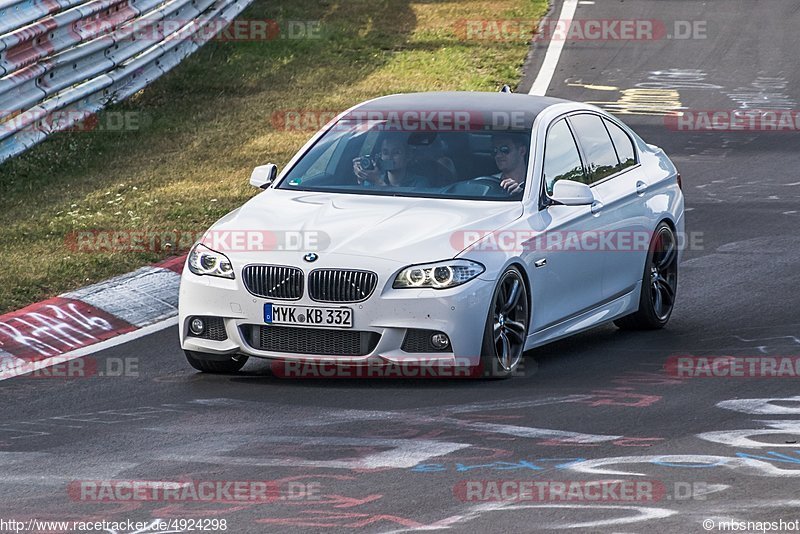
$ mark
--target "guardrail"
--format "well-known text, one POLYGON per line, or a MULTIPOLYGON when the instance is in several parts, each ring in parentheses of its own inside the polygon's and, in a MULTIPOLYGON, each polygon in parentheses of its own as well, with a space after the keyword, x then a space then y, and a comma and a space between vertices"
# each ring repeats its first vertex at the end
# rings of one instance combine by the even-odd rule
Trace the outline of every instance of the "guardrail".
POLYGON ((0 0, 0 162, 19 154, 54 133, 67 129, 108 105, 125 99, 170 70, 216 35, 253 0, 0 0))

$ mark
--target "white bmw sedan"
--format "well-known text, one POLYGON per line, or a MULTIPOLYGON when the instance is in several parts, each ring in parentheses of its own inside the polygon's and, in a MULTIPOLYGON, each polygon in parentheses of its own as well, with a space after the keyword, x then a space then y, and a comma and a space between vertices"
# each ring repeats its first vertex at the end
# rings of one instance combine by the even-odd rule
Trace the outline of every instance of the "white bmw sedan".
POLYGON ((434 362, 470 366, 491 377, 508 377, 518 368, 526 350, 611 321, 626 329, 655 329, 665 327, 674 307, 684 222, 680 174, 661 149, 648 144, 616 118, 595 107, 559 99, 502 93, 453 92, 394 95, 365 102, 341 114, 310 139, 280 174, 272 163, 255 169, 250 182, 264 191, 217 222, 191 250, 181 279, 179 337, 189 363, 201 372, 237 372, 250 357, 293 362, 331 362, 352 367, 434 362))

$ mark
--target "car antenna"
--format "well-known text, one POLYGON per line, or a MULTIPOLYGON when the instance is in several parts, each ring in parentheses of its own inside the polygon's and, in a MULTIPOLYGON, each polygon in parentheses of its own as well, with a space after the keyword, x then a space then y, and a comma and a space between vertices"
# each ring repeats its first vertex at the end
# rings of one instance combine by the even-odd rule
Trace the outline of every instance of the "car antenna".
POLYGON ((505 84, 502 87, 499 92, 502 93, 512 93, 512 91, 509 85, 505 84))

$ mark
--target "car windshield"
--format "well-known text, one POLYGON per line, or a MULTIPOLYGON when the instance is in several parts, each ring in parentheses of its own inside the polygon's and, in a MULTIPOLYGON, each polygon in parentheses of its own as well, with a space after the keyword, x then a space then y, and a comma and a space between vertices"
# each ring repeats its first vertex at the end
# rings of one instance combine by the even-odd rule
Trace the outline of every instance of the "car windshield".
POLYGON ((512 130, 493 130, 465 125, 445 131, 435 131, 419 128, 414 131, 395 127, 387 120, 358 120, 345 118, 333 125, 291 169, 277 187, 286 190, 378 195, 506 201, 519 201, 522 197, 527 173, 530 138, 528 131, 512 130))

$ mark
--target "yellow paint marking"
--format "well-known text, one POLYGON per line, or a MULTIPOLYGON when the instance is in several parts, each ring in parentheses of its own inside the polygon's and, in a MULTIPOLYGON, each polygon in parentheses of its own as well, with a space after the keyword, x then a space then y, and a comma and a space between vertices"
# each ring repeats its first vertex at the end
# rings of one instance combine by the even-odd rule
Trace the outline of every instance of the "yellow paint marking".
POLYGON ((589 84, 575 83, 567 83, 568 86, 578 87, 582 87, 586 89, 602 91, 617 91, 620 89, 614 86, 596 85, 589 84))
POLYGON ((686 109, 681 102, 679 92, 673 89, 648 89, 634 88, 622 90, 620 98, 616 101, 592 101, 587 103, 599 106, 606 110, 616 114, 645 115, 665 116, 678 114, 681 110, 686 109))

